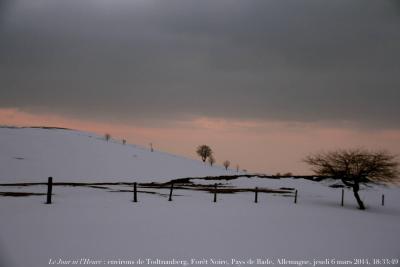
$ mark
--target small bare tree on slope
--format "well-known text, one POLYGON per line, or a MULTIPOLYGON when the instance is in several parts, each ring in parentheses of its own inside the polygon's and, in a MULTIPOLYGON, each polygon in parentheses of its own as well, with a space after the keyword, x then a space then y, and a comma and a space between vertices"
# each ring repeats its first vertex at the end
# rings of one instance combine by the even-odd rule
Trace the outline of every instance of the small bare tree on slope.
POLYGON ((223 162, 223 166, 225 167, 226 171, 230 165, 230 162, 231 161, 227 160, 223 162))
POLYGON ((210 165, 210 166, 214 166, 213 165, 216 161, 213 155, 211 155, 208 157, 208 161, 210 165))
POLYGON ((207 145, 201 145, 197 147, 196 152, 201 158, 204 163, 206 161, 208 157, 210 157, 213 153, 212 149, 207 145))

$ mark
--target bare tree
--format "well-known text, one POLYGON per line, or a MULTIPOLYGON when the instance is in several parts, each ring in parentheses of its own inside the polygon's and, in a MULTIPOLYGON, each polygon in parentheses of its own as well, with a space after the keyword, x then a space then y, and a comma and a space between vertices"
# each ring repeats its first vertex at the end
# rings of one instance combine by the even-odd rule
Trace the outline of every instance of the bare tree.
POLYGON ((124 138, 122 141, 123 146, 124 145, 126 144, 126 140, 124 138))
POLYGON ((203 162, 205 162, 207 158, 211 156, 213 153, 212 149, 209 146, 205 145, 200 145, 199 147, 198 145, 196 152, 201 158, 203 162))
POLYGON ((239 164, 236 164, 236 172, 239 172, 240 167, 239 164))
POLYGON ((107 132, 104 136, 105 140, 108 141, 111 139, 111 135, 108 133, 107 132))
POLYGON ((231 161, 227 160, 223 162, 223 166, 225 167, 226 171, 230 165, 230 162, 231 161))
POLYGON ((214 166, 213 165, 216 161, 213 155, 211 155, 208 157, 208 161, 210 165, 210 166, 214 166))
POLYGON ((149 143, 151 153, 152 152, 154 152, 153 145, 153 143, 149 143))
POLYGON ((358 204, 360 209, 364 210, 365 207, 358 193, 360 188, 360 184, 365 183, 378 183, 393 182, 397 179, 399 174, 398 167, 398 162, 395 161, 395 156, 385 151, 371 151, 364 149, 346 149, 322 153, 315 154, 309 156, 304 159, 305 162, 312 166, 312 170, 318 175, 334 179, 340 179, 344 185, 352 187, 354 195, 358 204))

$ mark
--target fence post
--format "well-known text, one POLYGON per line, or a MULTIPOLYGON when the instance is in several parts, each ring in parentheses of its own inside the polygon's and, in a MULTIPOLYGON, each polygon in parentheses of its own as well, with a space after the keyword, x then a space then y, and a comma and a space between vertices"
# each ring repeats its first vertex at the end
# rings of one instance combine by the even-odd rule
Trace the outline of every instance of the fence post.
POLYGON ((134 191, 134 197, 133 202, 137 202, 137 183, 135 182, 133 186, 134 188, 133 187, 134 191))
POLYGON ((214 202, 217 202, 217 183, 215 183, 214 188, 214 202))
POLYGON ((344 204, 344 188, 342 188, 341 201, 341 205, 343 208, 344 204))
POLYGON ((51 204, 52 202, 52 192, 53 178, 51 177, 49 177, 48 180, 47 198, 47 200, 46 204, 51 204))
POLYGON ((173 185, 175 184, 171 183, 170 192, 168 201, 172 201, 173 187, 173 185))
POLYGON ((255 203, 258 203, 258 187, 255 187, 255 203))
POLYGON ((295 194, 294 202, 296 205, 297 201, 298 189, 297 191, 296 189, 295 194))
POLYGON ((385 196, 386 195, 382 194, 382 206, 386 205, 385 204, 385 196))

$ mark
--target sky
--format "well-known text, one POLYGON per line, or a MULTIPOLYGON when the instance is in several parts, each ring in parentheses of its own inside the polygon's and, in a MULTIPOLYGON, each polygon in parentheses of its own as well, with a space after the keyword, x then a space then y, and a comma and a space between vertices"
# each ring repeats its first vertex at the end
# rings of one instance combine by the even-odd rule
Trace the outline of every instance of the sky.
POLYGON ((339 0, 335 1, 303 0, 201 0, 56 0, 0 0, 0 124, 25 126, 30 125, 58 126, 110 134, 116 138, 147 147, 151 141, 156 149, 195 158, 195 147, 204 143, 212 146, 218 165, 227 160, 249 171, 269 173, 283 172, 306 173, 310 170, 301 160, 308 154, 338 148, 361 147, 373 149, 385 149, 400 155, 400 3, 396 0, 339 0))

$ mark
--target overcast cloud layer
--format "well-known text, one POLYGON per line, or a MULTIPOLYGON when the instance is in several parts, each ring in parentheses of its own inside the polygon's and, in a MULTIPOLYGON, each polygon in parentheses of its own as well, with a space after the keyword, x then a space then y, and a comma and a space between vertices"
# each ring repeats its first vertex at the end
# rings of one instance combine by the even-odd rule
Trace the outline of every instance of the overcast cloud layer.
POLYGON ((201 0, 160 1, 98 0, 0 0, 0 107, 15 107, 31 111, 42 111, 97 119, 113 117, 126 120, 160 118, 176 119, 185 116, 205 116, 244 119, 266 119, 300 121, 353 121, 366 126, 400 127, 400 4, 397 0, 311 1, 201 0))

